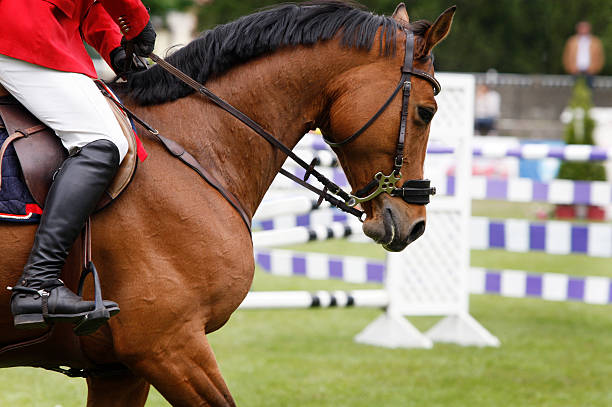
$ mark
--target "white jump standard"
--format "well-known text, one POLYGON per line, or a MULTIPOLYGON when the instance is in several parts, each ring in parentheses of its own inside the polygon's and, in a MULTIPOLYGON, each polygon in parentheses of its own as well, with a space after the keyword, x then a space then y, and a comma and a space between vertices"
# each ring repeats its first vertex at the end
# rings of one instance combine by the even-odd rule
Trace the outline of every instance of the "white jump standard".
MULTIPOLYGON (((351 293, 355 305, 384 307, 385 313, 356 336, 356 342, 388 347, 412 347, 431 348, 434 341, 480 346, 498 346, 500 342, 469 315, 468 273, 469 269, 469 226, 470 208, 469 181, 472 155, 471 142, 473 115, 474 80, 471 75, 438 75, 446 90, 437 97, 438 108, 436 120, 432 122, 430 138, 441 145, 447 145, 457 164, 455 170, 455 195, 445 197, 436 196, 428 208, 427 233, 401 253, 391 253, 387 258, 385 290, 365 290, 351 293), (404 318, 423 315, 442 316, 442 320, 425 334, 421 333, 404 318), (357 297, 367 295, 377 300, 364 303, 357 297)), ((325 225, 299 226, 287 229, 269 230, 252 233, 255 249, 354 235, 363 236, 360 222, 345 223, 333 222, 325 225)), ((292 307, 309 307, 323 303, 321 294, 297 293, 253 293, 245 301, 244 308, 267 307, 277 308, 292 307)), ((278 227, 280 213, 275 213, 275 207, 291 222, 290 217, 299 214, 315 220, 311 201, 296 201, 295 211, 281 208, 282 204, 272 201, 262 205, 255 219, 261 223, 271 221, 274 227, 278 227)), ((310 149, 321 150, 320 140, 305 139, 310 149)), ((338 169, 323 169, 337 172, 333 181, 343 184, 344 176, 338 169)), ((338 296, 325 297, 325 304, 338 304, 338 296)), ((327 217, 334 215, 328 210, 320 210, 327 217)), ((276 192, 287 187, 282 183, 276 192)), ((356 275, 352 270, 344 274, 356 275)), ((368 278, 367 269, 363 277, 368 278)))

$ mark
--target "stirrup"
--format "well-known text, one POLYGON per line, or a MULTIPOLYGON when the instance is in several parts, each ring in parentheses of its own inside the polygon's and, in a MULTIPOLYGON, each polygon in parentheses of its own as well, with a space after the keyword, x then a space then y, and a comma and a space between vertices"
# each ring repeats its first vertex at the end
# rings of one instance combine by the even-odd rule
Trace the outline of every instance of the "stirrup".
POLYGON ((84 282, 87 276, 90 272, 92 274, 94 281, 94 301, 95 305, 94 310, 85 315, 79 322, 77 322, 73 330, 77 336, 81 336, 90 334, 94 332, 108 321, 111 316, 109 312, 106 308, 103 302, 99 277, 96 269, 92 261, 89 261, 81 274, 77 294, 82 298, 84 282))

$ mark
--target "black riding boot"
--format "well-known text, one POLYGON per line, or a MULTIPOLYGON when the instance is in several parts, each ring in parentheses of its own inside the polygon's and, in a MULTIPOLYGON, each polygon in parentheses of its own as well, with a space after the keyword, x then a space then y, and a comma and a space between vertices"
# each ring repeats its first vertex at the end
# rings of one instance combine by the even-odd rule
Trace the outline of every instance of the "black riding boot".
MULTIPOLYGON (((85 221, 92 212, 117 171, 119 164, 119 153, 117 147, 109 140, 98 140, 88 144, 66 159, 56 175, 47 197, 41 221, 36 234, 34 244, 23 272, 16 286, 12 288, 11 308, 14 318, 14 325, 19 328, 41 328, 54 321, 67 321, 75 323, 82 321, 87 314, 94 309, 94 301, 85 301, 67 288, 59 277, 69 251, 83 228, 85 221)), ((112 316, 120 311, 117 304, 110 301, 104 301, 105 306, 112 316)))

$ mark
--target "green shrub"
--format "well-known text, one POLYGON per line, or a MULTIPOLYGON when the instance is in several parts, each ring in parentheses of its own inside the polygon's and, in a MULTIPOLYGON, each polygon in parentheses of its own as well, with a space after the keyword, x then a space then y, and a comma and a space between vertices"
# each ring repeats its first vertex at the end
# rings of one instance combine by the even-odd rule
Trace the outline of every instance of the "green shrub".
POLYGON ((606 179, 605 167, 601 163, 591 162, 565 162, 561 164, 558 175, 558 179, 597 181, 605 181, 606 179))
MULTIPOLYGON (((582 78, 581 78, 576 81, 569 107, 573 114, 573 118, 565 127, 564 137, 567 144, 579 144, 594 145, 593 133, 595 126, 595 122, 590 115, 589 112, 592 106, 591 92, 582 78)), ((558 178, 562 179, 596 181, 606 181, 605 169, 602 163, 596 162, 572 162, 566 161, 561 164, 559 171, 558 178)))

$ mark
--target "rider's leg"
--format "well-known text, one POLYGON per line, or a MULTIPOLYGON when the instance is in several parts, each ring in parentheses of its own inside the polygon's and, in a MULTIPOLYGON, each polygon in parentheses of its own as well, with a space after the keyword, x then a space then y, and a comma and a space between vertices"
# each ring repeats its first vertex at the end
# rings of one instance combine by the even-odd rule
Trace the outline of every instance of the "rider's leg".
MULTIPOLYGON (((59 277, 67 255, 87 219, 115 174, 122 159, 127 151, 127 143, 107 102, 90 79, 83 75, 56 71, 9 58, 0 55, 0 83, 37 117, 55 131, 70 154, 57 173, 48 195, 33 247, 23 273, 14 289, 11 305, 16 327, 40 327, 53 320, 66 320, 77 322, 95 307, 93 302, 83 300, 65 287, 59 277)), ((118 312, 117 304, 107 301, 106 306, 112 314, 118 312)))
POLYGON ((104 139, 111 141, 118 149, 122 161, 128 151, 128 144, 116 119, 104 97, 90 78, 82 74, 58 71, 35 65, 2 55, 0 55, 0 83, 33 114, 46 125, 53 129, 69 152, 78 147, 82 147, 93 141, 104 139))

